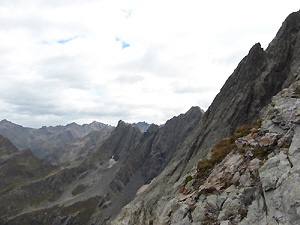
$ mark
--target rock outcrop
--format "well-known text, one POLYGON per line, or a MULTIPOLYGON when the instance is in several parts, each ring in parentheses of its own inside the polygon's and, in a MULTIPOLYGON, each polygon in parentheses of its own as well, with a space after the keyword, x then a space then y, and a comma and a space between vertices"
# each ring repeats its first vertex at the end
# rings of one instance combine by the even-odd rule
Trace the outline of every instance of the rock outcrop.
POLYGON ((174 197, 162 198, 156 204, 158 210, 151 212, 143 202, 135 201, 124 208, 113 224, 237 224, 297 224, 300 219, 300 213, 298 209, 300 204, 299 180, 300 148, 300 75, 289 88, 283 90, 273 97, 271 102, 265 110, 260 120, 250 125, 244 125, 237 128, 233 136, 222 140, 212 149, 212 153, 209 159, 203 159, 185 176, 172 186, 178 190, 174 197))
POLYGON ((261 115, 261 111, 267 104, 271 102, 271 98, 280 91, 290 85, 299 73, 300 63, 299 57, 300 45, 300 12, 296 12, 288 16, 274 39, 265 51, 261 48, 260 44, 255 44, 244 59, 240 63, 233 73, 229 78, 197 126, 189 137, 185 141, 170 162, 162 172, 148 188, 145 192, 138 196, 121 214, 132 215, 132 217, 124 219, 129 224, 135 221, 135 224, 146 224, 155 219, 172 197, 178 190, 178 181, 190 170, 196 165, 199 160, 207 155, 212 147, 225 137, 232 135, 236 127, 243 124, 249 124, 253 121, 259 119, 261 115))

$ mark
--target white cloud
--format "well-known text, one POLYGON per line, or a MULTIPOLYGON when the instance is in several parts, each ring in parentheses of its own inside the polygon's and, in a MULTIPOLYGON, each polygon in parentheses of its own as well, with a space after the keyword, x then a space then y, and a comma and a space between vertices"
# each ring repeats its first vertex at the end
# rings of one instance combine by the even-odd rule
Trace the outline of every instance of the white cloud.
POLYGON ((33 1, 0 1, 0 102, 3 108, 0 112, 0 120, 5 118, 26 126, 39 127, 43 125, 65 124, 74 121, 81 123, 86 123, 96 120, 114 125, 121 119, 130 122, 146 121, 150 123, 164 123, 167 119, 184 112, 194 105, 207 108, 227 78, 233 71, 239 62, 256 42, 261 42, 265 48, 272 39, 288 14, 299 9, 299 1, 291 1, 287 4, 271 1, 261 1, 241 2, 236 0, 203 2, 192 0, 185 1, 175 0, 160 1, 156 0, 137 0, 123 1, 119 0, 33 1))

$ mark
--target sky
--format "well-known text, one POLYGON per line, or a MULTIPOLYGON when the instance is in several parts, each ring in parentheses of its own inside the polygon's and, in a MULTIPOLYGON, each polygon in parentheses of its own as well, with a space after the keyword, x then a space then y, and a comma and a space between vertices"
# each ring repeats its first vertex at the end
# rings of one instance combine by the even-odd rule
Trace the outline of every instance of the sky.
POLYGON ((229 0, 225 1, 172 0, 20 0, 0 0, 0 120, 5 119, 23 126, 37 128, 44 126, 65 125, 72 122, 82 124, 97 121, 116 126, 119 120, 131 123, 143 121, 150 123, 163 124, 169 119, 187 111, 194 105, 206 110, 227 79, 255 43, 260 42, 264 50, 275 36, 285 18, 291 13, 300 10, 300 1, 264 1, 260 0, 244 1, 229 0))

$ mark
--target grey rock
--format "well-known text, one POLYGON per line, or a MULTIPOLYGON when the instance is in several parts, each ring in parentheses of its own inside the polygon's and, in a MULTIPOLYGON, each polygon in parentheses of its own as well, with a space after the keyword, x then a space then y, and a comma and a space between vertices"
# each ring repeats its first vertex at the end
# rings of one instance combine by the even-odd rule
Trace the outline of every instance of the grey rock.
POLYGON ((289 149, 289 156, 292 163, 297 169, 300 169, 300 163, 299 165, 300 157, 300 128, 298 125, 294 130, 294 136, 293 136, 291 145, 289 149))
POLYGON ((277 188, 281 183, 282 179, 286 179, 289 173, 291 168, 286 155, 282 152, 280 152, 280 154, 271 158, 259 169, 259 173, 260 177, 263 187, 264 191, 268 191, 277 188))

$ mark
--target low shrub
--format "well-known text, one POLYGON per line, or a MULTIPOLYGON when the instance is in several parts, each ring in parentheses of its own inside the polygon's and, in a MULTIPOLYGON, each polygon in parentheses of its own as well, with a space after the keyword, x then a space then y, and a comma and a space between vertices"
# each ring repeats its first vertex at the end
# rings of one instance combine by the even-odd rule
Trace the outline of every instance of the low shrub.
POLYGON ((274 151, 274 150, 275 149, 270 146, 265 147, 257 146, 255 148, 251 150, 253 154, 254 157, 260 159, 260 160, 267 159, 267 157, 270 153, 274 151))

